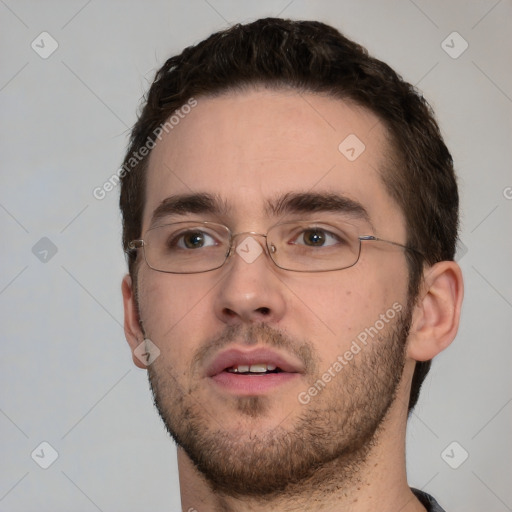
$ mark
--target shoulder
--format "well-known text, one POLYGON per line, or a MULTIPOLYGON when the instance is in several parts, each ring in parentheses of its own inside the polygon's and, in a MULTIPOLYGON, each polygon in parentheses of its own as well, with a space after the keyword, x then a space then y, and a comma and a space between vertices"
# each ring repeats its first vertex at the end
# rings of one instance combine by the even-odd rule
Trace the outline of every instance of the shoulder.
POLYGON ((412 488, 411 489, 412 491, 422 504, 424 505, 428 512, 445 512, 444 510, 432 496, 422 491, 412 488))

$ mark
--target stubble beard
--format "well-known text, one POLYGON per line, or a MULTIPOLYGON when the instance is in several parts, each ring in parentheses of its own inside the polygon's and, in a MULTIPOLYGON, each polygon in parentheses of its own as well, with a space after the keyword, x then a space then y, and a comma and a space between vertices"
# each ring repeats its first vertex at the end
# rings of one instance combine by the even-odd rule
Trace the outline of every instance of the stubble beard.
MULTIPOLYGON (((226 430, 222 425, 222 418, 215 417, 208 404, 202 404, 194 397, 193 388, 186 391, 178 383, 172 370, 153 364, 147 369, 156 407, 170 435, 185 452, 216 493, 223 496, 272 499, 278 497, 328 493, 349 487, 359 479, 358 475, 372 449, 376 445, 387 412, 395 399, 404 366, 406 342, 411 322, 411 308, 407 307, 358 353, 321 392, 302 408, 291 427, 277 426, 271 430, 261 431, 250 427, 271 413, 267 397, 238 397, 232 414, 240 419, 245 428, 226 430)), ((261 342, 268 346, 293 348, 294 353, 301 356, 306 367, 309 382, 315 383, 323 374, 315 365, 314 346, 308 342, 302 343, 299 350, 296 341, 263 323, 239 328, 231 328, 212 346, 228 344, 242 333, 248 344, 261 342)), ((296 396, 291 396, 289 400, 298 400, 296 396)))

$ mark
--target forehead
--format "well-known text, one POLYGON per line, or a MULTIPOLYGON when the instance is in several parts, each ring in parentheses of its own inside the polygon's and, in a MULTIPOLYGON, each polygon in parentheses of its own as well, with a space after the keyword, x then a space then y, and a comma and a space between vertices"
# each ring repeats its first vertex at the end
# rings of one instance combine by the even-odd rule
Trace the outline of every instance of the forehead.
POLYGON ((220 198, 233 218, 228 220, 239 223, 236 228, 255 229, 257 224, 265 222, 269 214, 268 204, 287 194, 296 193, 337 194, 362 204, 376 227, 384 220, 398 225, 399 235, 403 224, 401 212, 385 189, 381 176, 387 160, 386 155, 388 148, 385 129, 376 116, 364 109, 341 100, 316 94, 284 90, 257 89, 245 92, 227 93, 217 97, 198 97, 196 106, 166 133, 151 152, 146 183, 143 231, 149 227, 152 214, 167 198, 178 195, 207 194, 220 198))

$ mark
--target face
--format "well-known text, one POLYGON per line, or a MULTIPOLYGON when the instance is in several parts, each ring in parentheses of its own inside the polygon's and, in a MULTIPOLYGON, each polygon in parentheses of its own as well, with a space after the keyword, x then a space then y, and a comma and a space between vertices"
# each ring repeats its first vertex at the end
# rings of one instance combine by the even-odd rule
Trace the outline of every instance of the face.
MULTIPOLYGON (((295 272, 279 269, 270 259, 262 236, 243 234, 234 238, 237 248, 222 267, 205 273, 175 274, 157 272, 141 261, 138 272, 138 311, 143 330, 138 341, 148 337, 161 352, 148 369, 157 407, 170 433, 217 491, 234 494, 270 494, 282 490, 287 483, 310 478, 313 466, 335 464, 338 471, 352 471, 376 442, 378 430, 395 396, 404 361, 404 345, 411 319, 407 301, 407 265, 402 248, 379 242, 363 242, 359 262, 347 269, 329 272, 295 272)), ((141 239, 153 225, 187 221, 206 221, 224 224, 234 233, 265 233, 275 224, 292 221, 349 222, 360 235, 371 235, 404 244, 406 239, 404 217, 386 191, 381 177, 386 161, 386 133, 376 117, 362 109, 333 98, 287 91, 258 90, 199 99, 197 106, 157 144, 150 157, 141 239)))

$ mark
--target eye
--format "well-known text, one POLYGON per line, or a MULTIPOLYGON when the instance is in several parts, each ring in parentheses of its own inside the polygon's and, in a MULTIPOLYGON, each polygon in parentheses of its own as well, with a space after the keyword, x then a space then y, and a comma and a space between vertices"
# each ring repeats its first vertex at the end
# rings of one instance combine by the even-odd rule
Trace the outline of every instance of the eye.
POLYGON ((324 229, 320 228, 309 228, 302 231, 296 239, 290 242, 299 245, 305 245, 311 247, 323 247, 338 244, 342 241, 340 238, 332 233, 324 229))
POLYGON ((174 236, 169 242, 169 248, 190 249, 198 249, 211 246, 216 246, 218 244, 214 237, 203 231, 199 230, 193 230, 184 232, 174 236))

